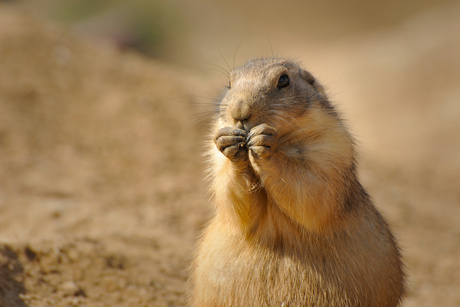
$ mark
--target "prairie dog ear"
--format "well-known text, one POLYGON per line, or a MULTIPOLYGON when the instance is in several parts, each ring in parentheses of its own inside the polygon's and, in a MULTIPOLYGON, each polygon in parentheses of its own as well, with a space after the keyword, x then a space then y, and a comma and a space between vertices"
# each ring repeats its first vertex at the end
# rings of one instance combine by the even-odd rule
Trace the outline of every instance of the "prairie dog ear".
POLYGON ((309 84, 313 87, 322 98, 327 98, 327 96, 323 86, 322 86, 312 74, 307 71, 303 69, 301 69, 300 72, 300 76, 309 84))

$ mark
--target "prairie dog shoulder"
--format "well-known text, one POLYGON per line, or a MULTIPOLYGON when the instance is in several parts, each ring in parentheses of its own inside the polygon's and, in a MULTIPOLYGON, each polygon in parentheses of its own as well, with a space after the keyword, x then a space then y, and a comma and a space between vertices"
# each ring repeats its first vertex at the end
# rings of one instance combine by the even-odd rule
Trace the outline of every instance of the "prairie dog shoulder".
POLYGON ((211 188, 215 203, 216 213, 200 242, 191 280, 193 287, 191 302, 192 306, 246 306, 248 302, 254 302, 253 306, 275 305, 304 306, 397 306, 404 292, 404 277, 399 251, 388 227, 357 178, 354 143, 351 136, 328 98, 322 85, 307 71, 294 62, 281 58, 254 59, 231 73, 229 87, 221 101, 209 148, 211 188))

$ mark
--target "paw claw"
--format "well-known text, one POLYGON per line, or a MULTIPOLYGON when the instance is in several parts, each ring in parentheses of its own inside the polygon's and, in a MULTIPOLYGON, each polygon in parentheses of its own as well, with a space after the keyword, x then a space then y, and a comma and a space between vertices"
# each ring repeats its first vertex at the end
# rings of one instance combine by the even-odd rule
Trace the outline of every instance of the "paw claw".
POLYGON ((248 138, 247 145, 249 148, 251 153, 254 158, 268 158, 273 152, 276 145, 278 139, 278 135, 276 129, 272 127, 265 124, 260 125, 255 127, 250 131, 248 138))
POLYGON ((218 150, 222 152, 227 158, 234 162, 239 161, 243 161, 248 159, 246 144, 247 132, 243 130, 237 128, 229 127, 224 128, 220 129, 214 138, 214 141, 218 150))

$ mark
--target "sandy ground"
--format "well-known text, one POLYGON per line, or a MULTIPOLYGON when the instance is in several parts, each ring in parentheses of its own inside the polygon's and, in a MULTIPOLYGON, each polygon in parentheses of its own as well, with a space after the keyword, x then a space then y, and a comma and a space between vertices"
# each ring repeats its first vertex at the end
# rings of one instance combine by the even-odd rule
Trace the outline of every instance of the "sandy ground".
MULTIPOLYGON (((207 133, 206 123, 198 121, 202 97, 217 82, 205 74, 198 78, 188 70, 76 37, 56 25, 11 6, 0 4, 0 175, 0 306, 186 306, 186 281, 196 239, 211 213, 203 174, 206 166, 201 156, 207 133)), ((319 42, 314 49, 300 43, 286 53, 303 61, 324 81, 359 141, 361 152, 360 172, 364 184, 389 222, 402 247, 408 274, 408 294, 403 306, 460 306, 460 155, 460 89, 460 39, 460 5, 450 5, 430 10, 412 19, 402 27, 381 29, 342 40, 319 42)), ((276 52, 281 54, 279 44, 274 42, 276 52)))

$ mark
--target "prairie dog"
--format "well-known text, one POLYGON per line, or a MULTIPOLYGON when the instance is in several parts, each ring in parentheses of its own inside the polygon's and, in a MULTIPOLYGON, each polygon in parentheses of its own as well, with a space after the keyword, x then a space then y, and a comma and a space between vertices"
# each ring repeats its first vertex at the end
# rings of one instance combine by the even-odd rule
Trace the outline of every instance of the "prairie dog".
POLYGON ((216 212, 200 240, 191 278, 192 290, 190 304, 194 306, 396 306, 401 302, 404 291, 404 274, 399 250, 388 227, 357 178, 354 143, 342 120, 328 98, 322 85, 307 71, 294 62, 281 58, 263 58, 253 60, 231 72, 229 87, 220 102, 209 149, 211 190, 214 198, 216 212))

